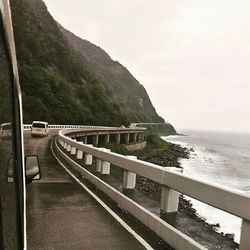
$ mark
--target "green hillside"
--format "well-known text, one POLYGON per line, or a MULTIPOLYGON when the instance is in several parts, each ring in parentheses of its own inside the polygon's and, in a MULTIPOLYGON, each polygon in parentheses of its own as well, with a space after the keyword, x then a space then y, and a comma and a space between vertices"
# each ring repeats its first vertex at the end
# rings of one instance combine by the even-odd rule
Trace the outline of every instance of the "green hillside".
POLYGON ((105 51, 85 40, 80 39, 67 31, 56 22, 49 13, 43 1, 39 0, 11 0, 12 14, 19 70, 23 98, 24 122, 29 123, 34 120, 45 120, 51 123, 84 124, 99 125, 127 125, 131 122, 165 122, 162 118, 158 116, 143 86, 130 74, 128 70, 117 62, 112 61, 105 51), (73 41, 80 43, 83 42, 82 46, 74 46, 73 41))

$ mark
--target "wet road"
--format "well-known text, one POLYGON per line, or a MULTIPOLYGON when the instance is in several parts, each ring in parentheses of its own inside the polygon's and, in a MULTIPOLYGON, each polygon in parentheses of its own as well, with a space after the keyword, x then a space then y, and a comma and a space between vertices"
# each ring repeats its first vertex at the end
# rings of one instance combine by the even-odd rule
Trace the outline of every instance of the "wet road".
POLYGON ((29 133, 25 133, 25 154, 38 154, 41 167, 42 179, 34 182, 27 186, 27 227, 28 249, 124 249, 146 249, 129 233, 108 213, 72 179, 61 166, 59 166, 50 151, 50 145, 52 132, 49 137, 39 138, 32 138, 29 133))

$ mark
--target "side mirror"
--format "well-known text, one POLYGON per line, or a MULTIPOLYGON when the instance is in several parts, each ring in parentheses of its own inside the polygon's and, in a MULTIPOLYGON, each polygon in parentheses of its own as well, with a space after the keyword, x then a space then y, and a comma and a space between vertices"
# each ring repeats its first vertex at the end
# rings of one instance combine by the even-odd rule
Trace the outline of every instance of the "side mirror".
POLYGON ((41 179, 41 175, 40 166, 37 155, 26 155, 25 157, 25 161, 26 179, 26 184, 28 184, 32 182, 32 180, 37 180, 41 179))

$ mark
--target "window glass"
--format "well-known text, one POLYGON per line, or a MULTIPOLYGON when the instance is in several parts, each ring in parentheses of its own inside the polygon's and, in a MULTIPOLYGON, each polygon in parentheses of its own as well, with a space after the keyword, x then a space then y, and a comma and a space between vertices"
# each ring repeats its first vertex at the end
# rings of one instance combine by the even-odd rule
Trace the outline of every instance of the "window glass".
POLYGON ((32 127, 37 128, 45 128, 45 124, 41 123, 34 123, 33 122, 32 127))

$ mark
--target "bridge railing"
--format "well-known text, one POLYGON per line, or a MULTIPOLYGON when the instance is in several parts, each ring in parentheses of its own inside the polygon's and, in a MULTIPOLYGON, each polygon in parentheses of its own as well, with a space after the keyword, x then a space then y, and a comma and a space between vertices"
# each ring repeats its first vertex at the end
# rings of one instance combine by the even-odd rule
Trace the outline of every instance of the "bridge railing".
MULTIPOLYGON (((122 130, 126 131, 127 130, 131 130, 131 128, 119 127, 113 127, 101 126, 97 126, 79 125, 49 125, 47 126, 51 129, 89 129, 94 130, 94 129, 98 130, 102 129, 103 130, 113 130, 111 131, 118 130, 122 130)), ((23 124, 23 129, 30 129, 32 125, 33 124, 23 124)), ((140 128, 138 127, 134 129, 136 130, 144 131, 147 129, 145 128, 140 128)))
MULTIPOLYGON (((87 129, 117 129, 117 127, 113 127, 97 126, 80 125, 49 125, 49 128, 52 129, 82 129, 80 128, 87 129)), ((23 124, 23 128, 26 129, 30 129, 32 125, 33 124, 23 124)))
MULTIPOLYGON (((189 196, 222 210, 235 215, 243 219, 241 232, 240 249, 243 250, 250 249, 250 196, 240 191, 217 184, 197 179, 181 173, 175 172, 154 164, 135 159, 130 159, 125 156, 111 152, 106 152, 102 150, 76 141, 70 138, 71 131, 61 130, 59 133, 59 140, 66 148, 69 145, 79 151, 115 165, 121 168, 125 171, 128 171, 150 179, 160 184, 165 192, 161 193, 166 197, 162 197, 162 201, 167 203, 176 202, 176 199, 171 198, 171 191, 177 192, 176 191, 189 196)), ((194 248, 184 248, 187 249, 202 249, 202 247, 197 246, 194 248)), ((160 232, 160 236, 164 238, 165 236, 164 232, 160 232)), ((175 204, 168 204, 168 207, 175 207, 175 204)), ((178 249, 180 246, 173 243, 173 246, 178 249)), ((185 241, 188 239, 184 237, 185 241)), ((136 214, 140 217, 141 215, 136 214)), ((171 238, 169 243, 171 243, 171 238)))

